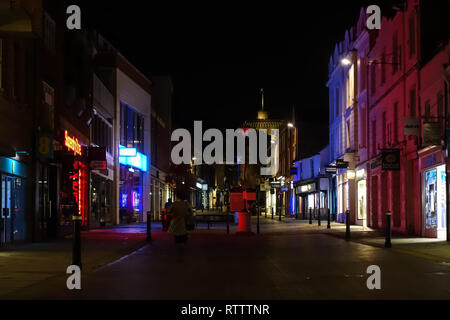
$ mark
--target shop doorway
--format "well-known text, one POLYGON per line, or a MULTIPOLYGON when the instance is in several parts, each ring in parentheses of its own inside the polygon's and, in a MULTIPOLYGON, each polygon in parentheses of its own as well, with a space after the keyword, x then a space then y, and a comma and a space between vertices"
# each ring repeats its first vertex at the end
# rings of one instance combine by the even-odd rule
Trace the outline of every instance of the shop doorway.
POLYGON ((363 228, 367 228, 367 220, 366 199, 366 181, 365 179, 363 180, 359 180, 357 184, 357 188, 358 200, 357 204, 358 208, 358 217, 357 215, 358 220, 362 221, 362 224, 363 228))
POLYGON ((425 237, 429 237, 442 239, 446 239, 446 195, 445 191, 446 179, 445 164, 429 170, 425 171, 423 176, 424 192, 424 217, 424 228, 423 233, 425 237))
POLYGON ((1 205, 0 236, 0 243, 4 244, 16 241, 24 241, 26 237, 25 200, 25 179, 6 175, 1 175, 0 193, 1 197, 0 201, 1 205))

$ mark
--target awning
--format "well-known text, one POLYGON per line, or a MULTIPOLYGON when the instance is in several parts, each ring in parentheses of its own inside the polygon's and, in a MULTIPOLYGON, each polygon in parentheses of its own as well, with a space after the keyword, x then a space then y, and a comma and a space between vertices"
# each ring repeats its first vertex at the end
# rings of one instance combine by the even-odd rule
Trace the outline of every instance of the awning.
POLYGON ((24 9, 16 7, 12 9, 10 0, 0 0, 0 37, 33 37, 32 26, 30 17, 24 9))

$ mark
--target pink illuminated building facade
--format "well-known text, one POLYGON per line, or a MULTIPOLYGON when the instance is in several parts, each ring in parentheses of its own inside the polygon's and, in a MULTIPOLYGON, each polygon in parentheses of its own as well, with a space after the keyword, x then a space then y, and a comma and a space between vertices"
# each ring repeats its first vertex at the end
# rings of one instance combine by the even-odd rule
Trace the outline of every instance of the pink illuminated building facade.
POLYGON ((429 237, 447 238, 448 228, 448 216, 447 209, 448 193, 446 137, 446 119, 448 107, 449 42, 448 31, 438 27, 448 23, 448 2, 439 0, 432 3, 426 1, 408 0, 401 3, 391 12, 383 14, 380 30, 367 30, 365 10, 361 10, 357 25, 346 32, 344 41, 338 44, 330 60, 328 85, 330 94, 330 165, 335 165, 339 158, 348 162, 348 168, 339 168, 333 177, 334 189, 330 191, 330 207, 337 213, 338 221, 344 222, 344 212, 349 209, 351 223, 374 228, 385 228, 386 212, 391 212, 392 229, 398 232, 429 237))

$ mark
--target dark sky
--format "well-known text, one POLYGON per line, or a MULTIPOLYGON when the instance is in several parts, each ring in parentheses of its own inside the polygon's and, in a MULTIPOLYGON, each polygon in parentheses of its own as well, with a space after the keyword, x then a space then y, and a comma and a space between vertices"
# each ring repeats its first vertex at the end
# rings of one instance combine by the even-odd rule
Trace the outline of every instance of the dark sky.
POLYGON ((362 6, 377 4, 384 8, 380 1, 298 1, 285 4, 275 1, 265 4, 242 5, 243 1, 175 2, 163 1, 110 1, 94 0, 82 5, 82 14, 103 34, 134 64, 147 75, 169 73, 173 77, 175 93, 173 112, 174 127, 192 127, 194 120, 203 120, 204 127, 237 128, 247 119, 254 119, 260 105, 259 88, 265 88, 265 106, 271 118, 290 119, 292 106, 295 106, 297 124, 301 126, 300 141, 305 141, 306 154, 311 147, 318 150, 328 143, 328 92, 326 86, 328 61, 336 42, 343 40, 345 30, 356 23, 362 6))

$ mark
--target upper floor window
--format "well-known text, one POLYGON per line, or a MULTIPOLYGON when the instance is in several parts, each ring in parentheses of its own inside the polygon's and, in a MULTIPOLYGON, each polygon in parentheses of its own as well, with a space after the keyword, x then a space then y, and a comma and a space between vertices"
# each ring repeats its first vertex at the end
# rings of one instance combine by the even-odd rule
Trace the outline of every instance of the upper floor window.
POLYGON ((398 34, 396 33, 394 33, 392 41, 392 55, 393 59, 392 72, 393 74, 397 72, 399 65, 399 60, 400 55, 399 53, 398 38, 398 34))
POLYGON ((410 91, 410 105, 409 103, 410 111, 410 115, 411 117, 415 117, 416 115, 416 89, 414 88, 413 87, 410 91))
POLYGON ((410 58, 414 53, 415 55, 415 20, 414 16, 411 16, 409 19, 409 52, 410 58))
POLYGON ((376 90, 376 65, 375 63, 371 63, 370 65, 371 73, 371 94, 375 94, 376 90))
POLYGON ((120 124, 120 133, 121 131, 120 141, 121 145, 128 147, 132 147, 137 148, 138 152, 145 153, 144 148, 144 116, 137 112, 132 107, 122 101, 120 104, 121 109, 120 124))
POLYGON ((335 89, 335 113, 337 117, 339 114, 339 104, 340 98, 339 89, 337 86, 335 89))
POLYGON ((54 52, 56 47, 56 26, 55 22, 50 16, 47 12, 44 15, 44 43, 46 48, 52 52, 54 52))
POLYGON ((383 51, 381 59, 381 84, 384 84, 386 81, 386 55, 384 51, 383 51))

